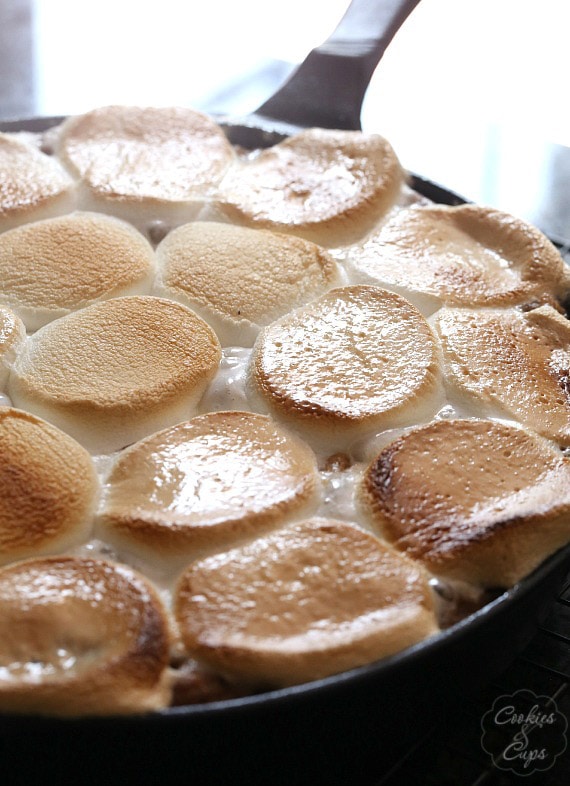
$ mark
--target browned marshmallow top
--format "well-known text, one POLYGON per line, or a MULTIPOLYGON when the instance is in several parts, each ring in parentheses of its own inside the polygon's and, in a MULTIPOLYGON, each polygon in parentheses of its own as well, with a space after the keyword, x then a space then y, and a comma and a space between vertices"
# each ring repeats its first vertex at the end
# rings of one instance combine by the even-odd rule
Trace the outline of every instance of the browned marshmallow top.
POLYGON ((45 422, 27 413, 10 408, 0 407, 0 564, 30 556, 63 549, 88 537, 98 497, 99 483, 91 458, 87 451, 67 435, 45 422))
POLYGON ((134 292, 143 294, 150 290, 154 267, 153 249, 142 235, 125 222, 96 213, 73 213, 65 216, 28 224, 0 235, 0 298, 19 313, 29 329, 34 330, 51 320, 103 298, 134 292))
POLYGON ((421 206, 396 212, 361 244, 351 248, 347 255, 349 267, 366 280, 406 293, 420 292, 452 305, 505 305, 521 303, 550 296, 554 299, 563 299, 570 290, 570 273, 559 252, 542 233, 519 219, 494 209, 473 205, 454 206, 421 206))
POLYGON ((0 133, 0 232, 27 221, 43 218, 51 212, 53 215, 70 209, 73 181, 56 160, 42 153, 35 147, 26 143, 15 136, 0 133))
POLYGON ((123 297, 98 303, 50 323, 30 337, 12 369, 9 384, 10 395, 17 405, 39 414, 75 436, 93 452, 109 452, 179 420, 194 407, 217 369, 221 350, 215 334, 201 319, 183 305, 155 297, 123 297))
POLYGON ((219 412, 197 417, 147 438, 121 453, 110 475, 101 516, 103 530, 110 537, 143 552, 150 559, 186 560, 197 552, 222 546, 244 537, 254 535, 315 507, 318 500, 319 481, 314 455, 303 443, 287 434, 262 415, 242 412, 219 412))
POLYGON ((346 443, 347 434, 373 428, 387 428, 433 413, 438 403, 439 358, 431 329, 417 309, 398 295, 376 287, 356 286, 335 289, 320 299, 278 320, 264 330, 254 348, 251 373, 252 383, 272 412, 302 426, 303 430, 319 430, 325 439, 341 436, 346 443))
POLYGON ((97 109, 66 121, 60 130, 58 142, 58 151, 62 159, 86 185, 100 196, 114 199, 155 200, 171 202, 182 201, 207 193, 220 179, 234 157, 233 151, 221 129, 208 117, 191 109, 181 108, 151 108, 110 106, 97 109))
POLYGON ((184 643, 191 654, 218 669, 241 679, 268 685, 291 684, 328 675, 375 660, 422 639, 437 630, 427 578, 420 566, 409 561, 371 535, 347 523, 323 519, 312 519, 284 528, 241 547, 200 560, 190 565, 181 577, 175 599, 175 612, 184 643))
POLYGON ((451 386, 485 413, 495 410, 564 445, 570 445, 570 322, 548 305, 526 312, 515 310, 469 310, 441 309, 435 322, 443 345, 446 376, 451 386))
POLYGON ((166 669, 168 661, 169 633, 166 615, 153 589, 145 579, 127 567, 101 561, 63 556, 25 561, 0 570, 0 711, 64 715, 105 714, 149 711, 168 703, 169 691, 166 669))
POLYGON ((378 135, 367 135, 354 131, 335 131, 320 129, 309 129, 293 136, 232 168, 221 185, 222 208, 229 219, 241 223, 293 233, 330 248, 360 238, 391 207, 398 197, 404 174, 396 155, 387 141, 378 135))
POLYGON ((252 345, 260 328, 292 309, 320 295, 333 285, 339 283, 339 274, 332 258, 319 246, 303 239, 269 231, 212 222, 194 222, 173 230, 158 247, 157 252, 161 280, 160 293, 186 303, 201 314, 215 329, 223 345, 252 345))
POLYGON ((549 241, 521 221, 489 208, 435 206, 412 192, 392 147, 382 137, 349 131, 307 130, 266 151, 233 151, 219 126, 200 113, 180 108, 105 107, 68 120, 43 136, 0 134, 0 401, 21 408, 0 410, 0 568, 0 710, 68 714, 133 712, 251 692, 332 674, 394 653, 438 630, 428 581, 456 593, 436 608, 443 626, 463 615, 465 594, 483 604, 487 587, 514 583, 569 538, 568 462, 557 445, 570 447, 569 325, 557 311, 569 292, 569 275, 549 241), (518 420, 522 427, 475 421, 481 416, 518 420), (172 643, 167 628, 172 600, 176 617, 172 643), (475 420, 440 421, 451 411, 475 420), (94 562, 94 554, 123 563, 94 562), (175 668, 167 667, 169 643, 175 668))
POLYGON ((4 388, 8 379, 9 370, 19 350, 23 346, 26 336, 25 327, 23 323, 17 315, 13 313, 10 309, 0 306, 0 391, 4 388))
POLYGON ((551 443, 530 432, 496 422, 480 420, 451 420, 435 422, 408 432, 387 446, 369 466, 360 489, 364 511, 378 530, 399 549, 422 562, 435 573, 488 586, 511 586, 570 538, 570 459, 551 443))

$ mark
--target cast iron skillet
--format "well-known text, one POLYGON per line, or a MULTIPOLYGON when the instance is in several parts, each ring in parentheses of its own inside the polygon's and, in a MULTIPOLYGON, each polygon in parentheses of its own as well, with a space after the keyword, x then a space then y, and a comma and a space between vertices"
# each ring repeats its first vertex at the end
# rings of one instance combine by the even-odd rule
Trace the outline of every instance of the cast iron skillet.
MULTIPOLYGON (((408 749, 426 734, 445 712, 501 672, 531 639, 570 566, 570 544, 545 561, 537 570, 480 610, 440 634, 383 661, 311 683, 239 699, 171 709, 144 716, 67 719, 0 715, 0 781, 7 786, 117 784, 169 786, 255 784, 270 786, 281 784, 375 784, 408 749)), ((251 148, 273 144, 301 126, 360 129, 360 109, 366 86, 385 48, 418 0, 355 0, 331 37, 310 54, 286 85, 248 119, 219 118, 232 142, 251 148)), ((433 201, 452 205, 464 202, 464 198, 414 174, 410 185, 433 201)), ((1 124, 0 131, 41 131, 59 122, 62 118, 38 118, 1 124)))

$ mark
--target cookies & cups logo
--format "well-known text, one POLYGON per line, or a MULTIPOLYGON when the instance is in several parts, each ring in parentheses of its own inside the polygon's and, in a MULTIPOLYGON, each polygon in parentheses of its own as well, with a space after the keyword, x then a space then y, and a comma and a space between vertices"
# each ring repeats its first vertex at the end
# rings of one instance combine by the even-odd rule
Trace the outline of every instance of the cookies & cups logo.
POLYGON ((520 776, 529 775, 537 771, 543 771, 552 767, 559 756, 567 749, 567 719, 563 713, 559 711, 553 699, 546 696, 539 696, 528 690, 520 690, 511 695, 501 695, 495 700, 491 709, 483 715, 481 722, 482 732, 481 743, 484 750, 491 756, 494 766, 502 770, 508 770, 520 776))

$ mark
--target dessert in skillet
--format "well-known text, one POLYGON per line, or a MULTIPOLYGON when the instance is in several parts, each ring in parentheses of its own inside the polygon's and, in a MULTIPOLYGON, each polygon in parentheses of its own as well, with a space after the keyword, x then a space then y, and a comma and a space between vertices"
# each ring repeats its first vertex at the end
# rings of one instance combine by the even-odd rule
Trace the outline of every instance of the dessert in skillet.
POLYGON ((207 702, 317 679, 390 656, 433 635, 498 590, 520 580, 570 538, 570 328, 563 309, 570 293, 570 275, 557 250, 537 229, 494 209, 435 205, 413 192, 392 147, 378 134, 308 130, 265 151, 234 150, 213 120, 188 109, 105 107, 67 121, 43 135, 5 134, 0 137, 0 162, 6 174, 0 190, 0 712, 76 715, 143 712, 191 702, 207 702))

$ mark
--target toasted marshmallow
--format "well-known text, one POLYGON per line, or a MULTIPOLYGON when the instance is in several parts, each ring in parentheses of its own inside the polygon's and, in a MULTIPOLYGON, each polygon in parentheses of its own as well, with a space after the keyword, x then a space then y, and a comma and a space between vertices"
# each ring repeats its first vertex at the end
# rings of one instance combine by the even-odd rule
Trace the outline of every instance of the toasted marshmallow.
POLYGON ((42 153, 39 149, 14 135, 0 133, 0 219, 0 233, 27 222, 38 220, 62 214, 75 208, 75 189, 74 182, 57 160, 42 153))
POLYGON ((357 131, 336 131, 321 129, 308 129, 231 167, 220 188, 220 210, 231 221, 261 228, 267 228, 295 234, 330 248, 360 239, 397 202, 404 179, 404 172, 392 148, 386 140, 377 135, 367 135, 357 131))
POLYGON ((151 222, 164 220, 173 226, 192 219, 200 210, 234 159, 234 151, 219 126, 204 114, 185 108, 152 108, 108 106, 66 120, 62 125, 55 143, 57 153, 72 173, 81 179, 83 188, 80 193, 83 209, 101 210, 129 220, 144 232, 151 222))
POLYGON ((570 446, 570 322, 548 305, 526 312, 515 310, 481 310, 441 309, 435 322, 443 346, 446 375, 451 395, 457 397, 478 410, 479 414, 511 418, 541 434, 566 446, 570 446))
POLYGON ((513 305, 551 298, 553 302, 563 300, 570 291, 570 269, 565 265, 559 252, 541 232, 523 221, 500 211, 474 205, 454 206, 421 206, 396 212, 363 242, 347 251, 347 267, 353 280, 385 286, 411 299, 420 306, 427 301, 433 310, 443 303, 454 305, 513 305))
POLYGON ((267 686, 289 685, 326 676, 388 656, 424 638, 437 630, 427 576, 420 566, 403 557, 369 533, 347 523, 316 518, 286 527, 241 547, 194 562, 181 576, 174 602, 175 613, 185 646, 192 656, 236 678, 267 686))
POLYGON ((187 304, 213 326, 223 346, 252 346, 261 328, 285 313, 324 293, 328 289, 341 283, 339 270, 331 257, 317 245, 303 239, 265 230, 258 230, 214 222, 194 222, 171 232, 156 249, 160 272, 157 292, 187 304))
POLYGON ((369 466, 360 489, 363 506, 374 526, 399 549, 424 564, 435 574, 490 587, 510 586, 523 577, 570 538, 570 459, 550 442, 529 431, 503 423, 480 420, 450 420, 435 422, 408 432, 385 448, 369 466))
POLYGON ((153 561, 167 563, 188 562, 188 557, 256 535, 298 516, 310 514, 319 503, 319 481, 315 458, 308 447, 276 426, 264 415, 242 412, 219 412, 201 416, 150 436, 121 453, 107 480, 107 488, 101 514, 102 537, 153 561))
POLYGON ((31 556, 59 551, 88 537, 98 499, 99 483, 93 462, 87 451, 66 434, 30 414, 11 408, 0 407, 0 564, 31 556))
POLYGON ((18 353, 23 346, 26 338, 26 333, 24 325, 20 318, 9 309, 0 305, 0 391, 4 389, 7 383, 10 369, 18 353))
POLYGON ((29 330, 35 330, 48 322, 99 300, 124 295, 149 294, 154 278, 154 253, 148 241, 128 223, 100 214, 77 212, 65 216, 27 224, 0 235, 0 301, 10 306, 23 320, 29 330))
POLYGON ((62 556, 24 561, 0 570, 0 711, 68 716, 139 713, 168 706, 170 690, 167 672, 170 633, 166 614, 151 584, 129 568, 108 562, 62 556))
POLYGON ((50 323, 31 336, 12 367, 7 390, 15 405, 39 415, 69 433, 93 453, 111 452, 155 431, 185 419, 190 415, 216 371, 221 355, 220 345, 210 327, 183 305, 155 297, 122 297, 97 303, 50 323))
POLYGON ((417 422, 432 416, 441 405, 440 362, 435 339, 427 322, 415 307, 398 295, 376 287, 357 286, 335 289, 320 299, 276 321, 262 332, 253 350, 249 384, 260 405, 302 431, 320 447, 334 451, 346 449, 347 441, 372 431, 417 422))

